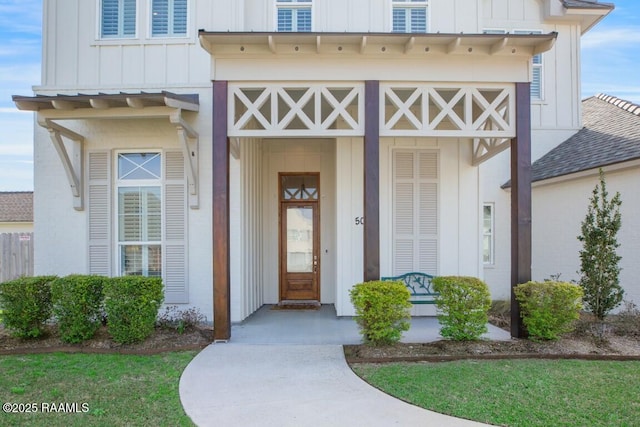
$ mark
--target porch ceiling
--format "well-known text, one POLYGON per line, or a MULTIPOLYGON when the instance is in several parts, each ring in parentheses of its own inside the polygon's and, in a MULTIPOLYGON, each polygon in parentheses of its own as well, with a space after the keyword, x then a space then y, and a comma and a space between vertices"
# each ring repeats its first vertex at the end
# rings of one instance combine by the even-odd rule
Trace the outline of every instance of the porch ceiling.
POLYGON ((409 55, 442 54, 469 54, 533 56, 553 48, 558 33, 540 34, 487 34, 411 33, 294 33, 272 32, 210 32, 200 29, 199 36, 201 44, 206 51, 215 56, 242 56, 288 54, 292 55, 317 54, 350 55, 354 54, 369 55, 409 55))

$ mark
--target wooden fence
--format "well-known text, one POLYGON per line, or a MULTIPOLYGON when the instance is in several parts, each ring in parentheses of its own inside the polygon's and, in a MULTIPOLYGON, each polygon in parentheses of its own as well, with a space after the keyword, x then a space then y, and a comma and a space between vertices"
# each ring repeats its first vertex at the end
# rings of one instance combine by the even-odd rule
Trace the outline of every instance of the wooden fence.
POLYGON ((23 276, 33 276, 33 271, 34 237, 33 233, 2 233, 0 236, 0 283, 23 276))

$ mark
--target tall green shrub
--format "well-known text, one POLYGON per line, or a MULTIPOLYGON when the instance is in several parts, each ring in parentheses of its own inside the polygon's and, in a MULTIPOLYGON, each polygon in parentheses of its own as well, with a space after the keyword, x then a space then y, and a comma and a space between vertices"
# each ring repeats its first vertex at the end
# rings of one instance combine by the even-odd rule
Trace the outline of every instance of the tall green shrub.
POLYGON ((556 340, 561 334, 571 332, 573 328, 574 321, 578 319, 582 304, 583 291, 580 286, 565 282, 547 281, 543 282, 529 282, 516 286, 514 290, 517 299, 520 304, 521 316, 530 338, 534 340, 556 340))
POLYGON ((403 332, 410 329, 410 313, 411 303, 409 302, 410 294, 403 282, 395 281, 371 281, 357 284, 350 290, 350 298, 356 310, 356 319, 365 343, 373 345, 388 345, 400 340, 403 332))
POLYGON ((583 249, 579 252, 581 264, 579 285, 584 289, 584 300, 586 308, 599 320, 604 320, 605 316, 622 302, 624 292, 619 283, 619 275, 620 271, 619 262, 621 258, 615 250, 620 246, 617 240, 617 234, 621 227, 621 218, 620 207, 622 203, 618 191, 612 199, 608 199, 604 172, 600 169, 600 182, 593 190, 589 208, 581 227, 582 234, 577 238, 583 243, 583 249))
POLYGON ((70 275, 53 281, 51 287, 53 313, 57 321, 62 341, 76 343, 92 338, 101 323, 102 290, 104 282, 108 280, 105 276, 70 275))
POLYGON ((14 335, 25 338, 35 338, 41 336, 44 332, 44 325, 51 315, 51 298, 50 283, 57 277, 53 276, 38 276, 34 277, 24 277, 0 284, 0 306, 3 310, 3 324, 12 331, 14 335))
POLYGON ((461 341, 479 339, 482 334, 487 332, 488 312, 491 306, 490 292, 486 283, 474 277, 452 276, 440 276, 434 278, 432 282, 435 291, 440 294, 435 298, 438 309, 438 320, 442 326, 440 332, 443 337, 461 341))
POLYGON ((158 312, 163 300, 163 288, 162 279, 137 276, 114 277, 104 283, 104 301, 108 330, 114 341, 123 344, 139 342, 147 338, 153 331, 158 312))

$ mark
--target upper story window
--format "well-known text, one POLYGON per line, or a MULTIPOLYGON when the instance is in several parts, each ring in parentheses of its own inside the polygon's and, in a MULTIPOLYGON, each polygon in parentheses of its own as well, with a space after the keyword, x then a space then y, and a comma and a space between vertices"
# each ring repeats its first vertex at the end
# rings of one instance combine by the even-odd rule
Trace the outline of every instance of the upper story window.
POLYGON ((151 15, 151 33, 153 37, 164 37, 183 36, 187 35, 188 0, 152 0, 151 15))
POLYGON ((282 32, 312 32, 312 0, 276 0, 277 18, 277 31, 282 32))
POLYGON ((427 33, 428 0, 392 0, 392 31, 399 33, 427 33))
POLYGON ((126 38, 135 37, 136 33, 136 0, 101 0, 101 29, 100 33, 102 38, 126 38))
MULTIPOLYGON (((533 55, 532 62, 532 77, 530 93, 531 99, 536 101, 540 101, 544 99, 543 92, 544 94, 543 81, 543 58, 542 54, 533 55)), ((507 34, 509 31, 502 29, 488 29, 483 31, 486 34, 507 34)), ((542 31, 536 30, 528 31, 530 30, 514 30, 512 34, 542 34, 542 31)))

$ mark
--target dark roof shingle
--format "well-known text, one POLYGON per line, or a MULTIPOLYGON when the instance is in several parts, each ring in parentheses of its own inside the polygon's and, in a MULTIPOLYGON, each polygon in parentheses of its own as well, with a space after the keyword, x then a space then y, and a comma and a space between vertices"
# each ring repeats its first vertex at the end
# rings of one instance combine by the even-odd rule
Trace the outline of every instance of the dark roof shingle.
POLYGON ((33 222, 33 192, 0 192, 0 222, 33 222))
POLYGON ((550 151, 532 165, 532 181, 538 181, 636 159, 640 159, 640 106, 636 104, 613 97, 602 94, 586 99, 582 102, 584 127, 576 134, 550 151))
POLYGON ((609 3, 600 3, 596 0, 563 0, 563 4, 565 8, 570 9, 572 8, 577 9, 613 9, 614 5, 609 3))

